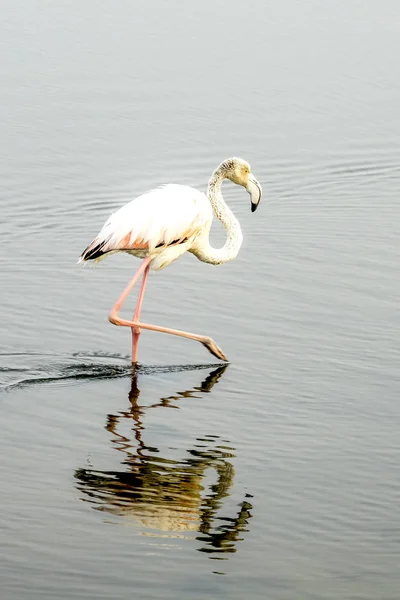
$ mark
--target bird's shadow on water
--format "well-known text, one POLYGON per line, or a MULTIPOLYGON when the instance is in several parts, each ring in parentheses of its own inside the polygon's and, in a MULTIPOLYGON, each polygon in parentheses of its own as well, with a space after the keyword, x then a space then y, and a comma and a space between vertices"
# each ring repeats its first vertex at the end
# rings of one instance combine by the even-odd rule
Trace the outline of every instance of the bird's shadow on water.
MULTIPOLYGON (((141 406, 138 401, 140 394, 137 379, 147 371, 142 367, 133 372, 128 407, 114 414, 107 415, 105 428, 110 434, 110 441, 114 449, 122 454, 121 469, 101 471, 92 466, 75 470, 76 485, 83 501, 91 504, 93 509, 117 517, 109 522, 135 525, 142 535, 166 538, 187 538, 197 540, 197 550, 214 559, 225 559, 237 551, 238 545, 248 528, 252 513, 251 495, 244 493, 238 504, 232 507, 227 501, 234 489, 234 468, 232 462, 235 451, 230 442, 215 435, 208 434, 195 438, 180 460, 172 459, 164 455, 146 435, 146 415, 154 409, 175 408, 180 401, 210 393, 225 372, 227 365, 212 365, 199 385, 173 395, 159 398, 151 405, 141 406), (214 483, 208 483, 210 475, 214 483)), ((193 365, 194 368, 204 369, 205 365, 193 365)))

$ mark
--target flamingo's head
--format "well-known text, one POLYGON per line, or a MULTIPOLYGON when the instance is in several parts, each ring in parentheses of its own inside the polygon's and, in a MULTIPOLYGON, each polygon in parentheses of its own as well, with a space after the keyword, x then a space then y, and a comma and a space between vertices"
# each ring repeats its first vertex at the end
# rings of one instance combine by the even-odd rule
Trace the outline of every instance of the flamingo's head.
POLYGON ((233 157, 222 162, 217 170, 221 173, 223 177, 229 179, 236 184, 245 187, 251 198, 251 209, 253 213, 256 210, 262 197, 262 187, 258 181, 251 172, 251 168, 248 162, 240 158, 233 157))

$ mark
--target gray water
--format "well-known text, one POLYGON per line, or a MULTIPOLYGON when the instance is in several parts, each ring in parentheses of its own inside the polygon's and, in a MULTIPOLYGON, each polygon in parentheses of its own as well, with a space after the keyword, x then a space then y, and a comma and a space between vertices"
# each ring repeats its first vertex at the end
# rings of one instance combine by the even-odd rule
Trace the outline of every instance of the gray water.
MULTIPOLYGON (((61 1, 1 2, 1 153, 0 170, 1 233, 0 452, 0 599, 95 599, 330 599, 397 600, 400 592, 399 281, 400 88, 398 3, 394 0, 276 1, 230 2, 61 1), (224 369, 197 343, 147 331, 141 336, 138 373, 129 368, 130 332, 107 323, 108 311, 140 263, 130 256, 113 256, 93 269, 76 266, 76 260, 111 212, 125 201, 163 182, 186 183, 204 190, 213 168, 232 154, 247 159, 264 188, 263 204, 251 215, 248 194, 228 182, 224 188, 225 197, 242 223, 245 241, 237 260, 216 268, 186 256, 150 279, 142 317, 149 322, 212 335, 231 361, 224 369)), ((213 244, 223 244, 223 229, 215 225, 213 244)))

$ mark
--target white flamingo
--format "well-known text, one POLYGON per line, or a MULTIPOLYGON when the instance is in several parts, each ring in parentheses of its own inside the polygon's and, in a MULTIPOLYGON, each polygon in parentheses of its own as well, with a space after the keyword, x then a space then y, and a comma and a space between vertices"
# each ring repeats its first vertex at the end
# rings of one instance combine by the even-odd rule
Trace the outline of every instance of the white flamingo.
POLYGON ((132 363, 136 363, 138 342, 141 329, 163 332, 199 341, 215 356, 222 360, 228 360, 223 352, 210 337, 140 322, 140 315, 149 269, 160 270, 188 251, 204 262, 216 265, 234 259, 238 254, 243 238, 240 224, 223 199, 220 186, 225 178, 246 188, 251 197, 251 211, 255 211, 261 199, 262 189, 259 183, 251 173, 250 164, 239 158, 231 158, 222 162, 213 173, 209 181, 207 196, 189 186, 170 184, 150 191, 136 198, 111 215, 97 236, 83 252, 78 262, 98 260, 109 254, 116 252, 126 252, 144 260, 131 281, 113 307, 109 315, 109 321, 115 325, 131 327, 132 333, 132 363), (118 314, 127 297, 142 273, 143 277, 132 321, 121 319, 118 314), (223 223, 227 234, 226 242, 222 248, 216 249, 210 245, 209 234, 214 214, 223 223))

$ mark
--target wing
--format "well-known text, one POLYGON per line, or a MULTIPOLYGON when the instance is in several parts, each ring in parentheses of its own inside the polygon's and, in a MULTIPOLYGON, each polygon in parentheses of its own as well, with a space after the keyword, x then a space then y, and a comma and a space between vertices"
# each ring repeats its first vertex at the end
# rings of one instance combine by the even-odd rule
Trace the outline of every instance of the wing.
POLYGON ((81 261, 96 259, 109 252, 123 250, 152 252, 155 248, 164 247, 183 242, 200 232, 213 218, 213 214, 210 202, 204 194, 188 186, 170 184, 154 189, 136 198, 111 215, 97 236, 81 255, 81 261))

